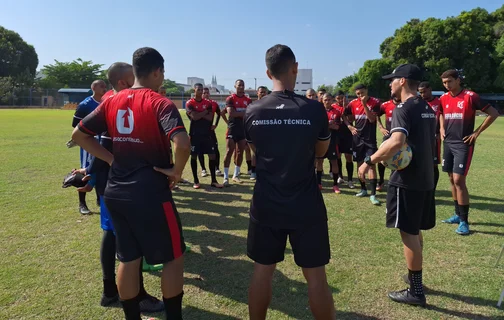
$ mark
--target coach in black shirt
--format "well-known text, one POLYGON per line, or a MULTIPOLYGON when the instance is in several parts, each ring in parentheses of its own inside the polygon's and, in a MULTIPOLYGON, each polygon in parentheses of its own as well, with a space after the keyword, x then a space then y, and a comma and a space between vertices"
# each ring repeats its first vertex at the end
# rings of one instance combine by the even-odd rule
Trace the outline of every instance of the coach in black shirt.
POLYGON ((435 155, 435 137, 436 117, 434 112, 424 100, 416 95, 419 83, 422 79, 422 72, 416 65, 404 64, 396 68, 392 74, 382 77, 387 80, 392 80, 390 85, 392 96, 400 98, 401 102, 394 111, 391 126, 390 137, 377 152, 370 157, 366 157, 365 162, 359 169, 359 176, 363 175, 371 165, 390 158, 406 143, 411 147, 413 155, 412 161, 406 168, 394 172, 390 179, 387 197, 387 227, 399 228, 404 246, 404 251, 409 271, 407 281, 410 285, 409 289, 389 293, 389 297, 396 302, 425 306, 426 302, 422 282, 422 239, 420 230, 427 230, 435 227, 434 173, 433 162, 435 155))
POLYGON ((256 172, 257 176, 250 212, 250 220, 247 243, 248 256, 255 261, 254 272, 249 290, 249 307, 250 319, 265 319, 272 294, 272 278, 277 263, 283 261, 287 238, 290 240, 296 264, 301 267, 308 284, 309 301, 312 312, 316 319, 335 319, 334 303, 326 280, 325 265, 329 263, 330 253, 326 208, 320 191, 317 184, 313 164, 316 156, 321 157, 326 153, 330 138, 326 111, 321 103, 293 93, 299 66, 291 49, 283 45, 275 45, 266 52, 267 75, 273 82, 273 90, 271 94, 253 103, 248 107, 244 118, 246 139, 257 158, 256 172))

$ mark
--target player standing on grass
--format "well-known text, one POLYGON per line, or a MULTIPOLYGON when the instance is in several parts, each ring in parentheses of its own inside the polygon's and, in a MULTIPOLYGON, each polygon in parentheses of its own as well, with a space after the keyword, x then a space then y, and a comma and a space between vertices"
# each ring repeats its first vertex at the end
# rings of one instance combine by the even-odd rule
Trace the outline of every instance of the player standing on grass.
POLYGON ((247 106, 253 101, 244 94, 245 86, 244 81, 238 78, 235 83, 236 94, 233 94, 226 99, 226 110, 229 115, 228 126, 226 137, 226 154, 224 160, 224 185, 229 186, 229 167, 233 153, 236 152, 236 160, 235 169, 233 177, 233 182, 241 183, 239 175, 246 143, 244 134, 243 119, 247 106))
MULTIPOLYGON (((95 157, 93 157, 89 166, 84 171, 76 170, 85 175, 89 175, 93 176, 92 183, 100 197, 100 221, 103 234, 100 251, 100 260, 102 268, 103 284, 103 291, 100 304, 105 307, 109 306, 118 301, 119 297, 116 282, 115 268, 116 264, 116 239, 110 215, 105 204, 103 197, 107 182, 110 166, 105 162, 95 157)), ((135 79, 131 65, 123 62, 118 62, 111 65, 107 72, 107 79, 114 89, 108 91, 102 98, 101 103, 123 89, 129 89, 134 83, 135 79)), ((140 267, 139 272, 140 285, 139 298, 140 311, 146 313, 159 312, 164 309, 163 302, 152 296, 147 293, 144 286, 142 267, 140 267)), ((112 151, 112 142, 111 138, 107 132, 102 132, 100 139, 100 144, 111 153, 112 151)), ((89 184, 80 191, 90 191, 92 187, 90 183, 89 184)))
POLYGON ((339 135, 338 131, 341 123, 342 110, 332 107, 333 98, 330 93, 326 93, 323 98, 323 102, 327 113, 329 127, 331 134, 331 138, 330 142, 329 147, 325 155, 321 157, 316 159, 317 167, 317 181, 320 189, 322 190, 322 176, 323 162, 326 158, 330 161, 331 165, 332 174, 333 182, 333 190, 335 194, 340 194, 341 192, 338 186, 339 172, 339 168, 337 160, 339 153, 338 149, 339 135))
POLYGON ((208 154, 209 158, 209 167, 212 181, 210 186, 218 188, 222 188, 222 185, 218 184, 216 177, 215 166, 216 168, 215 149, 215 144, 212 138, 212 124, 214 116, 213 107, 211 101, 203 98, 203 85, 198 83, 193 86, 195 96, 186 102, 186 108, 187 114, 191 121, 191 128, 190 132, 191 142, 191 165, 194 181, 194 188, 199 190, 200 187, 197 170, 197 158, 199 154, 208 154))
POLYGON ((442 222, 453 224, 460 224, 455 233, 466 236, 470 233, 468 221, 469 209, 469 195, 466 183, 466 179, 470 166, 474 150, 475 143, 480 134, 490 126, 499 115, 497 110, 480 99, 479 95, 462 87, 460 75, 457 70, 448 70, 441 75, 442 82, 447 91, 440 99, 440 135, 444 142, 444 148, 442 164, 443 171, 448 173, 450 180, 452 195, 455 207, 455 215, 442 222), (476 113, 477 109, 489 114, 478 128, 474 130, 476 113))
MULTIPOLYGON (((352 157, 353 153, 352 148, 352 135, 348 127, 344 123, 340 123, 338 134, 338 149, 339 153, 338 158, 339 175, 338 182, 340 184, 344 183, 343 173, 342 166, 341 154, 345 155, 347 175, 348 176, 347 183, 350 189, 354 189, 353 180, 354 165, 352 157)), ((346 110, 345 101, 345 95, 343 91, 338 91, 338 92, 335 98, 335 102, 332 107, 338 110, 343 116, 346 110)))
MULTIPOLYGON (((377 118, 378 123, 378 127, 383 136, 383 140, 387 139, 390 133, 393 112, 397 105, 400 104, 400 97, 393 97, 392 99, 382 104, 381 103, 379 116, 377 118), (384 127, 380 117, 385 114, 385 127, 384 127)), ((382 191, 384 186, 385 166, 380 162, 378 165, 379 180, 378 185, 376 188, 377 191, 382 191)))
MULTIPOLYGON (((368 88, 364 85, 360 84, 355 87, 355 91, 357 98, 351 101, 347 107, 346 111, 348 116, 352 116, 355 120, 355 126, 352 126, 347 119, 345 123, 353 136, 353 145, 352 145, 354 160, 360 166, 363 162, 365 157, 373 154, 377 150, 376 129, 376 118, 380 111, 380 101, 376 98, 368 96, 368 88)), ((372 204, 379 205, 380 203, 376 196, 377 177, 376 172, 376 165, 369 166, 369 178, 371 182, 371 193, 370 200, 372 204)), ((361 191, 355 195, 358 197, 367 197, 366 179, 360 179, 361 187, 361 191)))
POLYGON ((431 230, 435 225, 434 169, 432 164, 435 154, 435 136, 436 116, 434 112, 423 99, 417 96, 418 85, 422 78, 422 72, 416 65, 408 64, 399 65, 390 75, 382 77, 387 80, 392 80, 390 85, 392 97, 398 98, 402 101, 393 112, 390 136, 378 151, 370 156, 366 156, 364 162, 359 168, 359 176, 361 180, 372 165, 391 158, 407 142, 412 149, 413 157, 410 163, 406 168, 393 172, 390 179, 387 195, 387 227, 400 229, 408 271, 408 278, 410 285, 409 289, 388 293, 389 298, 397 302, 425 306, 426 302, 422 281, 423 247, 420 230, 431 230))
MULTIPOLYGON (((221 111, 219 106, 216 101, 211 99, 210 96, 209 88, 205 87, 203 90, 203 99, 211 100, 210 101, 212 104, 212 110, 214 114, 215 123, 211 127, 211 137, 214 142, 215 154, 215 158, 216 168, 215 172, 217 176, 223 175, 219 169, 220 161, 220 152, 218 146, 218 142, 217 137, 215 131, 218 126, 221 115, 221 111)), ((203 171, 206 171, 204 163, 204 156, 200 154, 199 158, 202 169, 202 177, 207 175, 203 175, 203 171)))
POLYGON ((439 179, 439 166, 441 159, 440 150, 441 152, 441 147, 440 126, 439 122, 440 112, 440 101, 437 97, 433 97, 432 93, 432 89, 429 82, 425 81, 420 83, 418 91, 422 98, 426 101, 436 114, 436 151, 434 160, 435 190, 436 190, 439 179))
POLYGON ((294 93, 298 67, 295 57, 291 49, 283 45, 275 45, 266 52, 267 75, 273 80, 273 92, 266 97, 253 103, 247 110, 245 118, 245 133, 248 142, 257 155, 257 177, 250 209, 250 219, 247 242, 247 254, 254 262, 254 272, 250 283, 248 303, 250 320, 265 319, 272 296, 272 280, 277 263, 283 261, 287 238, 290 239, 296 264, 301 267, 308 284, 309 303, 315 319, 335 319, 334 303, 326 278, 325 265, 329 263, 330 251, 326 209, 321 193, 318 188, 313 168, 315 156, 323 156, 328 148, 330 136, 326 111, 320 103, 294 93))
POLYGON ((104 196, 116 233, 118 257, 120 261, 118 272, 118 289, 126 319, 140 319, 139 300, 139 270, 143 255, 149 265, 164 264, 161 280, 161 284, 166 315, 168 319, 182 319, 183 273, 183 254, 185 247, 180 220, 172 198, 170 186, 178 181, 190 154, 190 142, 177 108, 169 99, 160 96, 157 92, 164 79, 164 58, 153 48, 139 48, 133 55, 133 68, 135 76, 135 85, 130 89, 125 89, 105 101, 91 114, 80 122, 72 136, 74 141, 93 155, 111 165, 109 177, 104 196), (113 141, 113 153, 108 152, 93 137, 96 133, 108 131, 113 141), (174 162, 172 155, 171 142, 173 143, 174 162))
MULTIPOLYGON (((104 94, 106 93, 107 89, 105 82, 102 80, 96 80, 92 83, 91 88, 93 92, 93 95, 86 98, 78 105, 74 115, 72 123, 72 127, 75 128, 80 121, 97 108, 104 94)), ((90 214, 91 213, 87 206, 86 201, 86 192, 79 192, 79 212, 84 215, 90 214)), ((88 167, 92 157, 87 151, 80 147, 80 158, 81 168, 86 168, 88 167)), ((99 207, 99 196, 97 193, 97 204, 99 207)))

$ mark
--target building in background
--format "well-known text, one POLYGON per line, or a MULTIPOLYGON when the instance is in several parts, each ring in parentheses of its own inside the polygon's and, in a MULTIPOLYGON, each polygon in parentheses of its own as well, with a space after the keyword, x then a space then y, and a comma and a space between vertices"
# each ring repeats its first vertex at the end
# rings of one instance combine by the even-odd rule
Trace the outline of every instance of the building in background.
POLYGON ((187 80, 187 85, 191 86, 191 89, 196 83, 200 83, 204 86, 205 86, 205 82, 203 78, 195 77, 188 77, 187 80))
POLYGON ((313 82, 312 69, 298 69, 298 73, 295 87, 294 92, 297 94, 301 95, 305 95, 306 91, 311 88, 312 88, 313 84, 313 82))

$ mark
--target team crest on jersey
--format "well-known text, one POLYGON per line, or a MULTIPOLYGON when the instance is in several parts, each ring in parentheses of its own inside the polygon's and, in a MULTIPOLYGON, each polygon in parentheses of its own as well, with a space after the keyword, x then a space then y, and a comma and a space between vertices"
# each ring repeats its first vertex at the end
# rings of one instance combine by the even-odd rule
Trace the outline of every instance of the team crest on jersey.
POLYGON ((449 104, 448 103, 445 107, 447 110, 449 108, 449 104))
POLYGON ((457 104, 457 106, 458 108, 463 109, 464 107, 464 101, 459 101, 457 104))
POLYGON ((133 130, 134 126, 134 118, 132 110, 128 107, 127 110, 118 110, 117 116, 116 119, 116 123, 117 131, 121 134, 131 134, 133 130))

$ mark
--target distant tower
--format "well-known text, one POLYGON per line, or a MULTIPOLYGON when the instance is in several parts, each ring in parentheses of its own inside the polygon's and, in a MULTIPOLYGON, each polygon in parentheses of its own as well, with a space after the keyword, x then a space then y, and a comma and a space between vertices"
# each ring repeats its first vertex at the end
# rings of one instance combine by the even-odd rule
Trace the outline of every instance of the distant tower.
POLYGON ((216 87, 217 86, 217 82, 216 77, 215 75, 212 76, 212 80, 211 84, 212 82, 212 87, 216 87))

